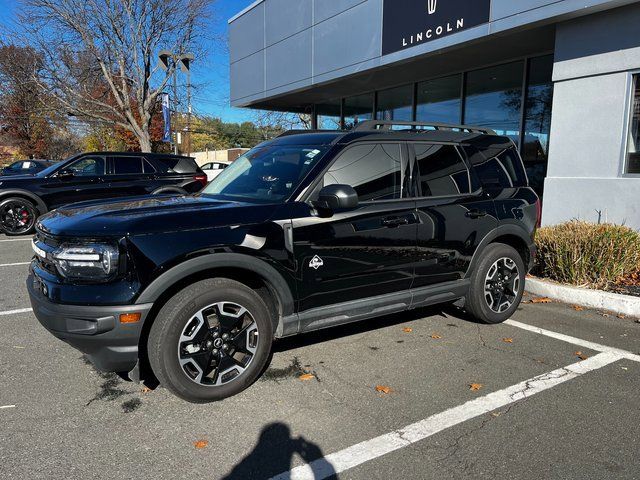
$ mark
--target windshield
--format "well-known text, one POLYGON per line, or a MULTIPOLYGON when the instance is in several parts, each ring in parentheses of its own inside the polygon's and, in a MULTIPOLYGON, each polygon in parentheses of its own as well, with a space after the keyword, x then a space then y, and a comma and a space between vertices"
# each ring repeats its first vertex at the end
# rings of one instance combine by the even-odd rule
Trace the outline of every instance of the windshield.
POLYGON ((239 158, 228 167, 203 190, 203 194, 220 197, 231 200, 240 200, 252 202, 267 203, 277 202, 287 199, 308 173, 326 153, 327 147, 280 145, 275 145, 255 148, 239 158))

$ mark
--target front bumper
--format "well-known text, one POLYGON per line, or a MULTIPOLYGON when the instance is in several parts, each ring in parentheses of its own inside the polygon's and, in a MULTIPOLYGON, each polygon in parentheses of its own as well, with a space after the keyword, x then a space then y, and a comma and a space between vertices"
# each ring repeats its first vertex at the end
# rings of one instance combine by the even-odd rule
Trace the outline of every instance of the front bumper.
POLYGON ((31 272, 27 280, 27 287, 35 316, 44 327, 56 337, 64 341, 85 354, 98 370, 112 372, 130 372, 138 361, 138 346, 143 324, 153 304, 117 306, 85 306, 58 304, 51 301, 42 291, 42 281, 31 272), (131 324, 123 324, 119 322, 120 314, 141 312, 141 321, 131 324))

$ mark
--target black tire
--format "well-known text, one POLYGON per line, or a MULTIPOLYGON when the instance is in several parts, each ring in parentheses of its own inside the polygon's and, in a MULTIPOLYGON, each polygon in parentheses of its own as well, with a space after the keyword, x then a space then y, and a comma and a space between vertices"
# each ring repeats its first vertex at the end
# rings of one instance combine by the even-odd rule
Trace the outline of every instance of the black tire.
POLYGON ((39 213, 38 209, 31 201, 21 197, 9 197, 0 201, 0 231, 8 236, 25 235, 33 232, 39 213))
MULTIPOLYGON (((221 400, 239 393, 249 387, 259 376, 267 362, 273 341, 273 325, 267 306, 257 293, 243 284, 232 280, 219 278, 200 281, 185 288, 170 299, 159 312, 150 332, 147 347, 150 365, 160 383, 178 397, 193 403, 207 403, 221 400), (243 324, 250 324, 251 333, 245 333, 246 354, 239 347, 235 354, 245 357, 240 361, 246 361, 250 340, 256 343, 254 352, 243 371, 240 366, 235 370, 239 373, 227 382, 215 386, 214 382, 224 382, 225 371, 214 368, 210 373, 213 377, 208 379, 201 366, 236 362, 233 355, 225 355, 222 348, 230 345, 214 347, 213 342, 221 340, 220 332, 210 326, 216 322, 222 329, 222 317, 226 323, 237 321, 219 309, 243 307, 248 312, 241 314, 240 327, 235 332, 248 330, 243 324), (186 332, 206 332, 197 334, 197 338, 181 342, 186 332), (197 314, 203 310, 205 323, 199 322, 197 314), (196 349, 195 353, 186 349, 196 349), (210 343, 208 349, 203 346, 210 343)), ((235 351, 233 334, 228 332, 231 351, 235 351)))
POLYGON ((523 260, 518 252, 512 247, 505 244, 497 243, 489 245, 482 254, 482 258, 471 275, 471 282, 470 289, 465 299, 465 308, 468 313, 480 322, 488 324, 497 324, 502 323, 510 318, 520 305, 524 291, 526 272, 523 260), (510 268, 512 266, 517 268, 517 272, 510 268), (494 277, 489 279, 493 272, 494 277), (507 301, 510 305, 506 307, 507 301))

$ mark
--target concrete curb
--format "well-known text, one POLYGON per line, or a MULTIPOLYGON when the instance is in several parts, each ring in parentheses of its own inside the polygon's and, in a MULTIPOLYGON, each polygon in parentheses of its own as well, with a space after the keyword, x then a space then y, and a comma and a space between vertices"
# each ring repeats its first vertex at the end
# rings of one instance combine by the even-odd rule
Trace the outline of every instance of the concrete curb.
POLYGON ((565 285, 529 277, 526 279, 525 290, 533 294, 568 303, 596 309, 600 309, 613 312, 627 316, 636 317, 640 318, 640 297, 619 294, 565 285))

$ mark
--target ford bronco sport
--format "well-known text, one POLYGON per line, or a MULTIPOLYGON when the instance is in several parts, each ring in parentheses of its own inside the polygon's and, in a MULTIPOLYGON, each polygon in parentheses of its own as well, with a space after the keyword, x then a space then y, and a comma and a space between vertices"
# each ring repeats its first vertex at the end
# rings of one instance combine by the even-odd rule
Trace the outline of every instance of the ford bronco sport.
POLYGON ((99 370, 127 373, 133 381, 156 377, 169 391, 191 402, 210 402, 234 395, 248 387, 264 370, 274 339, 440 303, 456 302, 481 322, 496 324, 511 317, 521 301, 526 274, 534 262, 534 234, 539 220, 540 202, 528 183, 522 161, 512 140, 485 129, 466 126, 370 121, 348 132, 290 132, 255 148, 230 165, 200 194, 78 204, 51 212, 40 219, 33 245, 35 254, 27 284, 36 318, 54 335, 85 353, 99 370))

